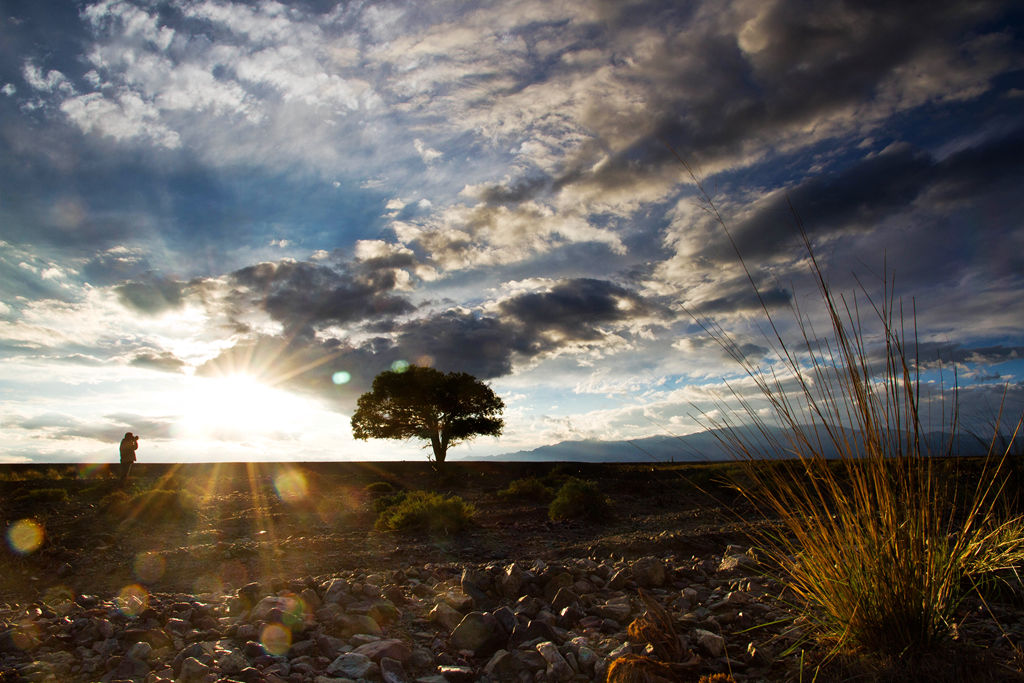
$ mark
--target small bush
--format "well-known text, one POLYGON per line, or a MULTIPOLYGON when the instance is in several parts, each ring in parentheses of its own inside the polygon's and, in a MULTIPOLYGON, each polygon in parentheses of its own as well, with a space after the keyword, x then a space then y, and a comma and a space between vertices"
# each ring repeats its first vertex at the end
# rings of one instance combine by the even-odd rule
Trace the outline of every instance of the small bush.
POLYGON ((44 488, 40 489, 32 489, 20 492, 15 496, 15 500, 20 503, 34 505, 38 505, 60 503, 66 503, 69 498, 67 491, 63 489, 55 488, 44 488))
POLYGON ((549 507, 549 516, 552 520, 579 519, 602 520, 607 518, 610 513, 610 505, 607 497, 602 494, 594 482, 572 478, 564 483, 549 507))
POLYGON ((422 491, 415 491, 390 497, 397 500, 392 504, 381 509, 376 524, 377 530, 391 530, 406 531, 417 530, 444 535, 455 533, 466 527, 475 513, 475 508, 458 496, 447 497, 437 493, 422 491))
POLYGON ((514 480, 504 489, 498 492, 499 497, 506 499, 516 499, 540 502, 548 502, 554 497, 555 493, 552 488, 544 484, 541 480, 536 477, 529 477, 527 478, 514 480))
POLYGON ((395 491, 395 487, 390 482, 384 481, 376 481, 365 486, 364 491, 371 496, 385 496, 393 494, 395 491))

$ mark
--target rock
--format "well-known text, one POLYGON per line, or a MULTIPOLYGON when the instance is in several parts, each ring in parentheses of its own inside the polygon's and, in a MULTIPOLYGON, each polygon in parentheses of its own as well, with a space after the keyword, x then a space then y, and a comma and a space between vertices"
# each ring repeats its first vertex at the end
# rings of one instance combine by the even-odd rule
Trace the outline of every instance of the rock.
POLYGON ((493 678, 500 680, 513 680, 523 667, 517 658, 512 654, 504 649, 500 649, 494 653, 484 668, 484 672, 493 678))
POLYGON ((498 624, 495 618, 489 614, 478 612, 469 612, 451 634, 451 642, 457 649, 473 651, 478 657, 489 653, 496 649, 495 637, 498 632, 498 624))
POLYGON ((665 585, 666 575, 664 564, 661 560, 653 557, 644 557, 633 562, 631 569, 633 578, 640 587, 647 588, 653 588, 665 585))
POLYGON ((579 596, 574 593, 570 588, 563 587, 558 590, 551 602, 551 606, 556 612, 560 612, 564 609, 571 606, 579 604, 579 596))
MULTIPOLYGON (((475 680, 475 672, 473 668, 465 666, 449 666, 439 666, 438 671, 442 682, 451 683, 469 683, 475 680)), ((426 679, 417 679, 417 683, 434 683, 426 679)))
POLYGON ((126 652, 126 656, 130 658, 142 661, 147 660, 153 651, 153 647, 148 642, 140 641, 132 644, 126 652))
POLYGON ((703 629, 696 629, 695 634, 698 644, 706 653, 712 657, 721 657, 725 650, 725 642, 723 637, 719 635, 703 629))
POLYGON ((402 641, 397 639, 386 639, 368 643, 355 649, 355 653, 364 655, 368 657, 373 661, 378 662, 385 657, 396 660, 401 664, 407 663, 411 657, 412 651, 410 647, 402 641))
POLYGON ((497 591, 503 596, 510 599, 518 598, 523 585, 523 577, 524 573, 515 563, 511 563, 498 577, 496 581, 497 591))
POLYGON ((566 660, 559 652, 556 645, 551 642, 543 642, 536 645, 536 650, 544 659, 547 665, 546 674, 549 680, 562 681, 570 680, 574 675, 574 673, 566 660))
POLYGON ((428 615, 428 619, 432 622, 440 624, 450 631, 454 629, 463 619, 463 615, 445 602, 440 602, 432 609, 428 615))
POLYGON ((460 612, 464 612, 472 608, 474 600, 461 589, 449 591, 443 596, 443 600, 454 609, 460 612))
POLYGON ((184 683, 198 682, 205 681, 207 674, 212 673, 212 668, 194 657, 188 657, 182 662, 181 671, 179 675, 178 680, 184 683))
POLYGON ((338 676, 343 676, 347 678, 357 679, 366 677, 374 665, 372 660, 365 655, 354 653, 345 653, 337 657, 326 669, 326 673, 338 676))
POLYGON ((322 602, 325 604, 338 604, 344 597, 348 596, 350 589, 350 585, 348 581, 340 578, 334 578, 325 585, 323 591, 323 597, 322 602))
POLYGON ((625 570, 618 570, 612 575, 607 584, 607 589, 615 591, 620 590, 625 587, 631 575, 625 570))
POLYGON ((350 637, 357 634, 367 634, 373 636, 379 636, 383 633, 378 623, 371 617, 365 615, 343 614, 335 622, 341 629, 343 637, 350 637))
POLYGON ((385 683, 408 683, 408 678, 402 664, 399 660, 389 657, 382 657, 379 663, 381 671, 381 675, 385 683))
POLYGON ((229 674, 234 674, 239 672, 246 668, 249 664, 248 660, 239 651, 230 651, 222 655, 217 661, 218 668, 223 672, 229 674))

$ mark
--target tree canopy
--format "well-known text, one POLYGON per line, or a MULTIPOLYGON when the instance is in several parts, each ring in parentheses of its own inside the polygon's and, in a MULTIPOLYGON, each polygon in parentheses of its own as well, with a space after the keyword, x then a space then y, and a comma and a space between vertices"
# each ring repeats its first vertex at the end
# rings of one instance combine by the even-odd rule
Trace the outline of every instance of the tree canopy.
POLYGON ((458 372, 444 373, 432 368, 412 365, 401 371, 393 370, 380 373, 374 380, 371 390, 359 397, 351 422, 354 437, 363 440, 371 438, 400 439, 416 438, 427 441, 432 449, 433 459, 439 464, 443 463, 450 447, 479 435, 500 436, 504 423, 500 416, 505 404, 487 385, 468 373, 458 372))

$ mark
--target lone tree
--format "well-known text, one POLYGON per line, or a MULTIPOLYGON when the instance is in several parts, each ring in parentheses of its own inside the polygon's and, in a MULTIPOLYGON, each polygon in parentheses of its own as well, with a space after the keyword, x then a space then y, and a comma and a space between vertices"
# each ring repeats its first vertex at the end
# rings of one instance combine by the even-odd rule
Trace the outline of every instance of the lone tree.
POLYGON ((448 448, 479 435, 500 436, 504 423, 500 416, 505 404, 489 387, 470 374, 459 372, 444 373, 432 368, 413 365, 402 371, 384 371, 374 379, 371 391, 365 393, 358 399, 357 408, 351 419, 353 436, 358 439, 380 438, 395 439, 417 438, 428 441, 432 448, 433 458, 439 466, 444 463, 448 448))

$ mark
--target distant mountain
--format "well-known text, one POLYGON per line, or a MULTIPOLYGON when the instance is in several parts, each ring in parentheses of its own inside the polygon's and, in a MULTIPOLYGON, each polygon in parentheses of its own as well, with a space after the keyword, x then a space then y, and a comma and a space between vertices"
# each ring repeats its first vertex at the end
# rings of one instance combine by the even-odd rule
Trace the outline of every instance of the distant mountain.
MULTIPOLYGON (((518 461, 614 462, 693 462, 730 460, 734 457, 719 440, 722 430, 710 430, 683 436, 657 436, 625 441, 609 441, 591 440, 567 441, 534 449, 502 454, 487 459, 518 461)), ((791 457, 791 453, 778 453, 773 450, 765 436, 747 430, 744 434, 751 449, 766 458, 777 457, 791 457)), ((959 435, 954 452, 965 455, 980 455, 984 452, 973 437, 959 435)), ((925 437, 933 452, 940 452, 948 437, 940 432, 932 432, 925 437)), ((830 444, 823 431, 821 437, 828 458, 838 458, 838 453, 830 444)), ((783 429, 771 429, 777 443, 788 443, 783 429)), ((859 435, 846 429, 846 439, 859 442, 859 435)), ((729 444, 730 438, 726 435, 723 440, 729 444)))

